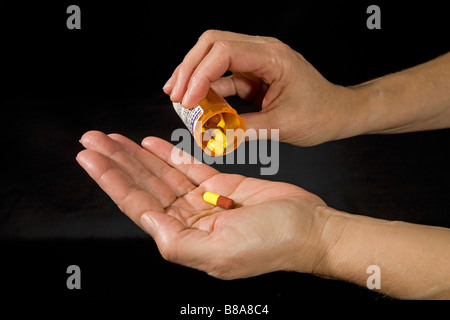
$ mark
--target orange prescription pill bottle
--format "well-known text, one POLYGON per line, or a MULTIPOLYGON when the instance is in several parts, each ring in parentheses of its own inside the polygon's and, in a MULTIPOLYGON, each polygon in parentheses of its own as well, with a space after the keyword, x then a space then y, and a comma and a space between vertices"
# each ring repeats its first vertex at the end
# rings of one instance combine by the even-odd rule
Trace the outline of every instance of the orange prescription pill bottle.
POLYGON ((216 92, 211 87, 205 98, 199 102, 195 108, 191 109, 184 109, 180 103, 172 103, 176 112, 194 137, 196 144, 204 150, 204 152, 211 156, 221 156, 233 151, 238 147, 243 140, 245 129, 245 122, 231 106, 216 92), (207 146, 210 141, 210 136, 203 134, 209 129, 205 126, 210 118, 216 115, 221 115, 223 118, 219 128, 225 135, 226 141, 223 145, 223 150, 212 150, 207 146))

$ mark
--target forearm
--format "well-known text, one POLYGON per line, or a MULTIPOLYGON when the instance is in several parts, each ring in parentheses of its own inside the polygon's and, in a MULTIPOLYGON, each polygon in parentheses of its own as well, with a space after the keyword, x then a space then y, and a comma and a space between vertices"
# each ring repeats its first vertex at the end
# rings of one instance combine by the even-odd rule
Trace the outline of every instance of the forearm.
POLYGON ((322 233, 322 240, 325 245, 325 253, 315 269, 315 274, 351 282, 365 287, 368 277, 367 268, 372 265, 379 266, 381 275, 379 292, 395 297, 405 299, 438 299, 445 298, 450 299, 450 229, 420 225, 402 222, 381 220, 363 216, 349 214, 325 207, 318 208, 330 216, 322 233))
POLYGON ((354 109, 357 122, 354 126, 359 126, 356 131, 361 134, 378 133, 399 133, 446 128, 450 127, 450 52, 444 55, 423 64, 352 87, 355 98, 352 102, 356 103, 354 109))

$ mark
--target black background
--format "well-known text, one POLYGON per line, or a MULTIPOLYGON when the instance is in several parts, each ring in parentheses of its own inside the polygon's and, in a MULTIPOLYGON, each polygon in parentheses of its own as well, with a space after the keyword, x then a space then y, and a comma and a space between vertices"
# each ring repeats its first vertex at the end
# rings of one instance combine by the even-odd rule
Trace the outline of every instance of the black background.
MULTIPOLYGON (((204 30, 213 29, 276 37, 301 53, 330 81, 343 85, 353 85, 430 60, 450 50, 448 16, 443 7, 430 1, 418 3, 392 1, 210 2, 134 2, 66 1, 42 2, 0 2, 1 67, 0 76, 2 170, 0 228, 1 263, 0 272, 2 288, 10 297, 57 298, 121 298, 144 299, 156 308, 160 305, 156 300, 164 300, 175 315, 183 304, 213 300, 229 302, 245 299, 261 303, 271 301, 273 310, 297 306, 304 299, 340 299, 391 300, 375 292, 339 281, 326 280, 310 275, 280 272, 234 281, 217 280, 201 272, 166 262, 161 258, 153 241, 118 210, 112 202, 76 163, 75 156, 82 148, 78 141, 84 132, 93 129, 124 134, 137 142, 151 134, 169 140, 173 130, 182 126, 161 88, 204 30), (72 264, 80 266, 82 273, 82 290, 66 289, 66 268, 72 264), (381 6, 381 30, 367 30, 367 8, 371 3, 381 6), (66 9, 72 3, 81 7, 81 30, 68 30, 66 9)), ((265 178, 293 183, 320 196, 330 206, 349 212, 387 219, 449 227, 448 197, 449 191, 449 129, 397 135, 362 136, 308 148, 300 148, 282 144, 279 174, 265 178)), ((220 170, 258 177, 260 165, 216 165, 220 170)), ((254 108, 232 97, 229 102, 241 113, 254 108)))

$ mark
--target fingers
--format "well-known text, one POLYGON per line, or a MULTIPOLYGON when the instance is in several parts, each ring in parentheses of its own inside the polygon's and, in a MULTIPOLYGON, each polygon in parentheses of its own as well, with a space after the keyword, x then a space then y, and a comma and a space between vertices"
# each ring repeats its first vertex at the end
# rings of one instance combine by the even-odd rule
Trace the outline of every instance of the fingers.
POLYGON ((172 75, 163 88, 166 93, 170 95, 173 101, 180 102, 186 89, 189 79, 196 68, 211 49, 215 41, 243 41, 259 43, 273 41, 275 41, 275 39, 263 37, 253 36, 224 31, 214 30, 208 30, 202 34, 195 46, 191 49, 185 57, 182 63, 177 67, 172 75))
POLYGON ((77 161, 87 172, 91 177, 111 198, 125 214, 133 220, 136 224, 140 225, 140 217, 144 212, 151 211, 164 212, 164 209, 160 201, 147 192, 139 188, 130 176, 117 167, 116 163, 106 156, 98 152, 91 150, 83 150, 77 156, 77 161))
POLYGON ((108 136, 122 147, 127 152, 137 159, 142 165, 147 170, 160 179, 170 188, 177 197, 180 197, 192 191, 195 187, 186 177, 186 176, 176 169, 170 166, 154 154, 149 152, 131 140, 119 134, 109 134, 108 136))
POLYGON ((177 197, 170 187, 146 168, 134 157, 128 152, 123 149, 121 145, 103 133, 96 131, 90 131, 83 135, 81 142, 86 148, 97 152, 109 158, 117 169, 121 170, 125 174, 129 176, 131 181, 133 181, 137 188, 152 194, 165 208, 175 201, 177 197))
POLYGON ((248 101, 253 101, 256 105, 260 105, 267 89, 267 85, 260 79, 252 79, 245 75, 241 73, 236 73, 231 76, 227 77, 222 77, 215 81, 211 83, 211 87, 219 94, 224 97, 230 96, 237 95, 241 98, 248 101))
POLYGON ((142 146, 149 151, 171 166, 174 167, 183 174, 196 186, 200 185, 204 181, 219 173, 217 170, 207 165, 200 162, 185 152, 177 148, 169 142, 156 137, 147 137, 142 142, 142 146))
POLYGON ((279 43, 279 41, 273 38, 255 37, 226 32, 215 31, 211 31, 204 34, 197 43, 186 56, 182 63, 176 70, 165 86, 164 91, 171 94, 172 101, 178 102, 182 100, 183 107, 190 108, 206 96, 208 90, 212 82, 218 79, 228 70, 235 72, 255 72, 258 77, 263 77, 270 79, 272 76, 266 72, 261 72, 269 61, 267 61, 268 55, 264 53, 264 44, 279 43))
POLYGON ((272 82, 274 76, 268 72, 267 66, 270 62, 267 55, 261 54, 261 46, 256 44, 241 42, 224 42, 216 42, 211 50, 198 66, 190 78, 187 90, 183 98, 182 104, 187 108, 192 107, 206 96, 212 82, 218 79, 228 70, 233 72, 250 73, 254 74, 268 82, 272 82))

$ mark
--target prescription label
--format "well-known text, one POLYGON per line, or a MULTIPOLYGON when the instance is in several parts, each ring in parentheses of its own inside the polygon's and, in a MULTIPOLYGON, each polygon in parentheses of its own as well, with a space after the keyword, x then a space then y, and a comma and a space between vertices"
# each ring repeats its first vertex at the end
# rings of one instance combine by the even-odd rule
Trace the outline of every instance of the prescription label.
POLYGON ((194 128, 195 128, 198 121, 202 115, 203 114, 203 110, 201 106, 197 106, 196 108, 192 109, 184 109, 180 103, 173 103, 173 106, 176 112, 179 116, 183 122, 193 135, 194 133, 194 128))

